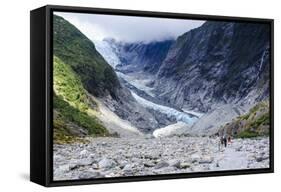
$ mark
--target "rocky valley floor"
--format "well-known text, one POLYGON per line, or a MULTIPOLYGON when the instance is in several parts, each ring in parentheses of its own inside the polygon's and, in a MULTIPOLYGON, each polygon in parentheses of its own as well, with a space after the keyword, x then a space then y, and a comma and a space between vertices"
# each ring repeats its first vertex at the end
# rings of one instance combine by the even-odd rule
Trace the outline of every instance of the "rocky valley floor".
POLYGON ((269 167, 269 138, 241 139, 235 139, 226 148, 222 147, 219 149, 218 139, 214 138, 200 137, 180 137, 162 138, 138 137, 136 138, 90 138, 88 144, 76 144, 54 145, 54 180, 66 180, 109 177, 114 177, 165 174, 226 170, 261 168, 265 168, 269 167))

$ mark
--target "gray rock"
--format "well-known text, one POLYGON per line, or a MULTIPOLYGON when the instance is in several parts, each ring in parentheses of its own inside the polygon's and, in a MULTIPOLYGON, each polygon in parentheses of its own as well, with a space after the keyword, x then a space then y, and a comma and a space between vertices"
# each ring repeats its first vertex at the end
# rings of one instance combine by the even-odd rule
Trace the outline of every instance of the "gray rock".
POLYGON ((209 164, 213 162, 214 158, 210 156, 205 156, 199 160, 199 164, 209 164))
POLYGON ((157 164, 156 164, 154 168, 157 169, 163 168, 164 167, 168 167, 169 165, 170 164, 165 161, 161 161, 157 164))
POLYGON ((74 162, 72 163, 75 164, 78 166, 85 166, 93 164, 94 160, 93 162, 93 159, 89 158, 84 158, 86 159, 81 159, 77 160, 74 162))
POLYGON ((258 162, 261 162, 267 159, 269 159, 269 156, 260 156, 256 157, 256 161, 258 162))
POLYGON ((96 155, 95 154, 91 154, 90 153, 89 158, 95 159, 96 157, 96 155))
POLYGON ((128 161, 124 160, 118 162, 120 168, 123 169, 128 163, 128 161))
POLYGON ((135 164, 127 164, 127 166, 126 164, 122 170, 124 171, 133 170, 131 169, 135 168, 135 164))
POLYGON ((93 170, 82 170, 84 171, 79 174, 79 179, 84 179, 97 178, 101 178, 105 176, 101 173, 101 172, 93 170))
POLYGON ((144 163, 144 167, 154 167, 155 165, 155 164, 149 161, 144 163))
POLYGON ((243 146, 240 146, 235 149, 237 151, 241 151, 243 148, 243 146))
POLYGON ((99 168, 105 169, 109 169, 115 167, 116 166, 116 162, 111 159, 104 158, 103 160, 102 158, 101 162, 100 160, 98 164, 99 168))
POLYGON ((216 167, 220 167, 219 162, 216 162, 216 167))
POLYGON ((70 164, 69 165, 69 170, 73 170, 79 167, 80 166, 74 163, 70 164))
POLYGON ((265 168, 269 167, 269 142, 265 148, 260 148, 259 145, 269 138, 257 139, 234 139, 233 144, 228 146, 225 151, 217 152, 217 140, 206 137, 183 137, 163 138, 159 139, 155 138, 151 139, 146 139, 142 137, 130 138, 105 138, 93 138, 88 146, 84 145, 80 148, 78 144, 66 144, 61 146, 54 145, 54 156, 57 156, 54 160, 54 180, 67 180, 85 178, 111 177, 128 176, 135 176, 159 174, 186 173, 191 172, 214 171, 223 170, 237 166, 240 168, 265 168), (238 159, 242 163, 235 164, 232 158, 223 158, 227 155, 231 155, 232 152, 245 155, 238 155, 238 159), (254 151, 248 152, 245 150, 250 146, 255 146, 254 151), (109 143, 107 147, 96 145, 103 142, 109 143), (244 146, 243 150, 239 152, 234 149, 240 146, 244 146), (184 147, 186 152, 174 152, 184 147), (80 157, 88 153, 91 155, 84 158, 80 157), (89 152, 81 152, 83 148, 89 152), (225 154, 225 152, 230 152, 229 154, 225 154), (204 146, 208 143, 208 147, 204 146))
POLYGON ((159 155, 153 154, 146 154, 144 157, 144 158, 152 160, 157 160, 159 157, 159 155))

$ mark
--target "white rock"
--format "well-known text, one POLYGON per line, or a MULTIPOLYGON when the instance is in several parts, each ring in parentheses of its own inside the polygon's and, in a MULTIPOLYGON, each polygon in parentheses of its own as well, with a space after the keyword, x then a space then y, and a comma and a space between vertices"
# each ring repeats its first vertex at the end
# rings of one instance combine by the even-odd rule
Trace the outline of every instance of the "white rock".
POLYGON ((199 154, 195 153, 196 154, 192 154, 190 158, 192 163, 198 162, 200 159, 200 158, 199 154))
POLYGON ((190 168, 191 167, 190 163, 186 162, 181 162, 178 168, 183 169, 190 168))
POLYGON ((205 156, 199 160, 199 164, 209 164, 213 162, 214 158, 210 156, 205 156))
POLYGON ((125 166, 122 170, 125 174, 126 175, 131 175, 135 172, 136 166, 136 164, 129 164, 125 165, 125 166))
POLYGON ((63 165, 58 168, 59 171, 62 172, 66 172, 70 171, 70 166, 68 163, 67 165, 63 165))
POLYGON ((180 161, 178 160, 172 159, 174 160, 171 160, 168 162, 170 166, 175 167, 179 167, 180 165, 180 161))
POLYGON ((85 158, 89 156, 91 154, 85 149, 81 151, 79 155, 80 158, 85 158))

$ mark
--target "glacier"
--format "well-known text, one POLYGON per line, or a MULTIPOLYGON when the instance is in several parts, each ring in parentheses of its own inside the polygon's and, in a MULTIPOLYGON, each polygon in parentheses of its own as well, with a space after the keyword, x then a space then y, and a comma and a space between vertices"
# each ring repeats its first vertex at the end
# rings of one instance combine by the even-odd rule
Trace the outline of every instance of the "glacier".
MULTIPOLYGON (((187 124, 185 125, 191 126, 200 118, 202 114, 196 113, 191 112, 193 111, 188 111, 186 110, 180 111, 171 107, 166 106, 157 104, 150 101, 136 94, 134 91, 130 90, 132 95, 136 100, 139 103, 146 108, 149 108, 159 112, 165 114, 169 117, 174 117, 177 121, 176 126, 179 122, 182 127, 182 124, 187 124)), ((115 70, 117 65, 121 64, 121 62, 119 58, 115 52, 114 47, 104 40, 95 40, 93 41, 97 50, 115 70)), ((156 96, 152 93, 153 89, 154 88, 147 87, 146 84, 152 79, 141 79, 141 80, 136 77, 130 76, 120 72, 115 71, 117 75, 120 79, 121 78, 138 89, 143 91, 153 97, 156 96)), ((165 132, 169 129, 169 132, 175 128, 176 127, 172 125, 162 130, 160 130, 165 132)))
POLYGON ((147 79, 137 78, 136 75, 137 74, 129 75, 119 72, 116 72, 117 76, 138 89, 145 92, 147 94, 151 96, 151 97, 155 97, 154 93, 153 92, 154 88, 149 87, 146 85, 152 81, 152 79, 146 78, 147 79))
POLYGON ((154 109, 152 110, 158 111, 162 113, 167 115, 169 117, 175 117, 178 122, 183 122, 187 124, 191 125, 197 121, 198 118, 199 117, 190 115, 184 112, 179 111, 173 108, 161 105, 156 104, 141 97, 132 91, 131 92, 131 93, 136 100, 138 102, 144 106, 144 107, 154 109))

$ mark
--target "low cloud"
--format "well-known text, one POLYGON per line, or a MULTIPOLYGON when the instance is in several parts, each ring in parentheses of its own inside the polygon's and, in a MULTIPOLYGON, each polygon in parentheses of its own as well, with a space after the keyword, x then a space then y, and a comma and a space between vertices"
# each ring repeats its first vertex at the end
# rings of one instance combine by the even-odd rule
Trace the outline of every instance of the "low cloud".
POLYGON ((201 26, 205 22, 201 20, 172 19, 154 18, 146 17, 124 16, 103 15, 99 14, 90 14, 59 12, 55 12, 54 14, 61 16, 67 20, 74 25, 91 40, 101 40, 105 38, 113 38, 119 41, 132 42, 144 41, 142 42, 158 41, 168 39, 174 39, 180 35, 194 28, 201 26))

